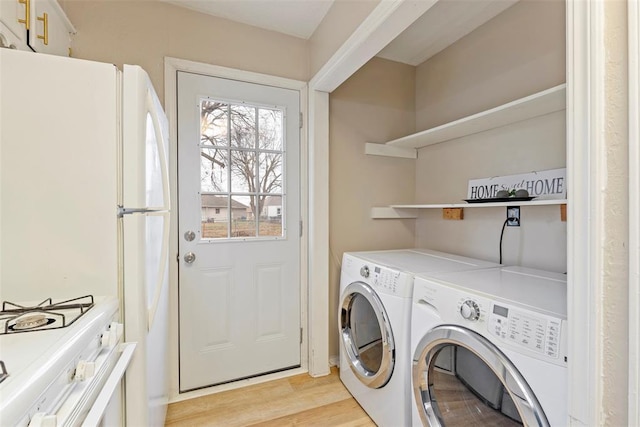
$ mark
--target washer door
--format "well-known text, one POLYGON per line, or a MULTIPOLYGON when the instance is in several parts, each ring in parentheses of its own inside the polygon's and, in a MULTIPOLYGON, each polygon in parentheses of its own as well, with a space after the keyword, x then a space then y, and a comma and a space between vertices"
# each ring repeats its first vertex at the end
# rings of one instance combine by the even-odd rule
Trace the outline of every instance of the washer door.
POLYGON ((422 339, 418 345, 414 354, 412 383, 414 396, 423 425, 428 426, 463 425, 533 426, 548 427, 549 423, 537 399, 523 377, 516 368, 498 348, 482 336, 470 330, 457 326, 443 325, 431 329, 422 339), (436 367, 436 358, 444 351, 450 351, 454 356, 454 368, 452 372, 447 372, 436 367))
POLYGON ((390 322, 381 300, 370 286, 362 282, 354 282, 347 286, 343 293, 340 320, 340 334, 343 347, 351 369, 362 383, 372 388, 381 388, 390 380, 395 364, 395 346, 390 322))

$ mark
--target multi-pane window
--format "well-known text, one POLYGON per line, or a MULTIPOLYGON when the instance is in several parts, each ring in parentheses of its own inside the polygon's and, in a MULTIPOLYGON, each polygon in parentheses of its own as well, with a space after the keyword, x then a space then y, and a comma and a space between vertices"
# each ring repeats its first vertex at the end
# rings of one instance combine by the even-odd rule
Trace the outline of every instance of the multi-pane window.
POLYGON ((276 107, 268 107, 228 102, 206 98, 200 100, 201 130, 200 128, 202 237, 207 239, 265 237, 284 237, 283 219, 285 195, 283 186, 284 178, 284 111, 276 107))

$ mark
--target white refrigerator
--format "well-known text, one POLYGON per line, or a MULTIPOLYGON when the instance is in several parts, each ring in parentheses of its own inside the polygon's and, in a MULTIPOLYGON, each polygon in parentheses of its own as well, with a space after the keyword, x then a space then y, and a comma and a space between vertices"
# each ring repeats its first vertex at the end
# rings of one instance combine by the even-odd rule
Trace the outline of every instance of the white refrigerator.
POLYGON ((0 49, 0 300, 29 301, 87 295, 117 295, 120 301, 126 341, 139 343, 125 378, 125 404, 126 424, 132 426, 160 426, 164 424, 168 394, 168 264, 169 218, 168 145, 168 122, 147 75, 140 67, 124 65, 122 72, 115 65, 48 55, 0 49))

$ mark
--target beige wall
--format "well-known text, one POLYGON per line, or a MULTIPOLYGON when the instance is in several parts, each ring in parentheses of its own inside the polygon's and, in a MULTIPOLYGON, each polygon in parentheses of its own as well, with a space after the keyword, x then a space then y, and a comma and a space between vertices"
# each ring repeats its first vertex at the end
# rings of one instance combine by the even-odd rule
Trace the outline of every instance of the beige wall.
POLYGON ((330 355, 337 356, 339 352, 337 333, 337 319, 340 267, 343 252, 358 250, 393 249, 414 246, 414 231, 413 220, 401 220, 383 221, 370 219, 370 207, 405 202, 413 198, 415 177, 415 161, 408 159, 395 159, 364 155, 365 142, 382 142, 414 132, 415 67, 377 58, 373 58, 330 95, 330 184, 329 188, 330 206, 330 300, 330 355))
MULTIPOLYGON (((467 195, 467 184, 469 179, 521 173, 565 167, 565 111, 556 113, 486 132, 420 149, 416 169, 416 203, 460 203, 467 195)), ((503 223, 506 217, 506 208, 465 208, 463 221, 444 221, 440 210, 424 211, 416 222, 417 246, 473 257, 495 262, 499 261, 499 240, 503 223)), ((566 222, 560 221, 560 206, 538 207, 523 206, 521 210, 521 226, 505 228, 503 244, 503 263, 544 269, 563 273, 567 271, 567 237, 566 222)))
POLYGON ((416 130, 422 130, 503 104, 565 82, 565 3, 559 0, 522 0, 443 51, 417 67, 416 130))
POLYGON ((372 11, 379 4, 379 0, 335 0, 324 19, 309 40, 310 54, 309 61, 310 71, 309 76, 313 77, 335 52, 349 37, 361 23, 372 11))
MULTIPOLYGON (((523 0, 418 67, 416 74, 416 122, 418 131, 475 113, 565 82, 565 17, 563 1, 535 1, 523 0)), ((566 167, 566 143, 565 116, 563 111, 421 149, 416 167, 416 203, 457 203, 466 197, 468 180, 473 179, 566 167)), ((439 211, 423 212, 416 223, 417 245, 498 262, 499 258, 499 239, 506 212, 505 208, 465 209, 464 221, 444 221, 439 211)), ((503 262, 566 273, 566 224, 560 221, 559 206, 522 208, 521 214, 522 226, 506 228, 503 243, 503 262)))
POLYGON ((113 63, 120 66, 124 63, 140 65, 148 72, 159 96, 163 101, 164 81, 164 57, 167 56, 305 81, 309 78, 307 44, 305 40, 199 13, 155 0, 140 1, 130 0, 62 0, 61 5, 78 31, 72 40, 73 57, 113 63))

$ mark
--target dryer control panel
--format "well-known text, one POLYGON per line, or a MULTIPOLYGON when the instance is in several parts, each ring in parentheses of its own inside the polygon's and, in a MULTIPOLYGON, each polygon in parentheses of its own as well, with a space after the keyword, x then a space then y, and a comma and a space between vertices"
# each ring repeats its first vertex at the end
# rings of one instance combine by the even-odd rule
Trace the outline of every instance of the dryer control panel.
MULTIPOLYGON (((502 300, 497 296, 490 298, 470 290, 444 285, 433 280, 425 280, 421 277, 415 279, 413 301, 412 322, 459 325, 474 331, 488 339, 502 349, 510 349, 561 366, 567 365, 566 319, 547 312, 536 311, 516 302, 502 300)), ((412 329, 412 340, 417 339, 420 332, 415 336, 412 329)))
POLYGON ((561 320, 539 313, 533 313, 517 309, 506 304, 500 303, 492 303, 487 326, 488 332, 501 339, 555 359, 559 358, 559 347, 561 320))
POLYGON ((387 290, 392 293, 396 293, 397 289, 399 276, 399 272, 390 270, 379 266, 373 266, 373 270, 372 274, 373 280, 373 285, 378 288, 382 288, 387 290))

